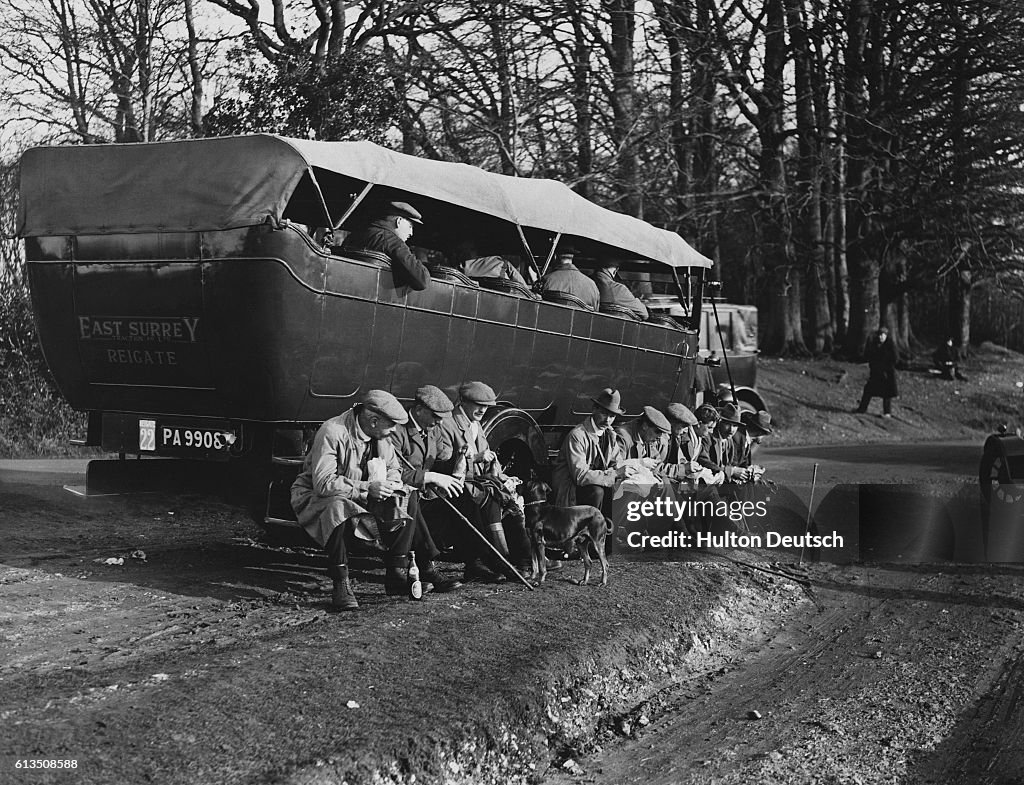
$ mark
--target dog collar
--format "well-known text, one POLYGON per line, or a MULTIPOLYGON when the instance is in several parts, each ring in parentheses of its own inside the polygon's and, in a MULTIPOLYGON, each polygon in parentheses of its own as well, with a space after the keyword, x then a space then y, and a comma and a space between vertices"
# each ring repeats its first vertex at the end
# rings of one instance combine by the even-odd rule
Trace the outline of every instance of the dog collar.
POLYGON ((538 501, 533 501, 524 503, 524 506, 531 506, 549 503, 545 500, 536 500, 538 501))

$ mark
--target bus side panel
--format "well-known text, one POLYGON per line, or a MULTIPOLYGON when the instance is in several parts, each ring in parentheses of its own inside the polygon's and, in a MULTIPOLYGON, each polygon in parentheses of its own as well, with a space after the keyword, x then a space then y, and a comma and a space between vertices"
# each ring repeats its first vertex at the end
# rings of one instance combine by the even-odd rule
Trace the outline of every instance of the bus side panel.
POLYGON ((30 260, 27 267, 36 330, 45 359, 63 397, 76 409, 86 409, 89 402, 89 389, 83 374, 79 354, 74 317, 74 270, 72 264, 56 262, 34 262, 30 260))
MULTIPOLYGON (((225 410, 232 418, 270 421, 292 421, 297 420, 308 390, 316 355, 316 345, 320 330, 322 294, 296 280, 290 265, 274 259, 235 259, 206 262, 203 267, 205 280, 205 308, 210 329, 208 339, 214 382, 225 410)), ((301 267, 302 258, 292 258, 297 267, 301 267)))

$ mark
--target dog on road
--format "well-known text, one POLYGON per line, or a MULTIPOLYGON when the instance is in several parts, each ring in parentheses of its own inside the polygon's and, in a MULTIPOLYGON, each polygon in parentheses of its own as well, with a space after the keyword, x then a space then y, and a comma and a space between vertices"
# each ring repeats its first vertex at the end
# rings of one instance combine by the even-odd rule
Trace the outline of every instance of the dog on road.
POLYGON ((540 584, 545 581, 547 569, 545 548, 549 545, 570 549, 574 545, 579 548, 584 564, 584 575, 579 585, 588 585, 592 562, 591 548, 596 553, 602 568, 601 585, 607 585, 608 564, 605 554, 605 539, 614 529, 614 525, 596 507, 583 505, 562 508, 548 502, 553 489, 542 481, 533 480, 523 484, 522 491, 525 507, 526 527, 531 543, 531 555, 534 574, 540 584))

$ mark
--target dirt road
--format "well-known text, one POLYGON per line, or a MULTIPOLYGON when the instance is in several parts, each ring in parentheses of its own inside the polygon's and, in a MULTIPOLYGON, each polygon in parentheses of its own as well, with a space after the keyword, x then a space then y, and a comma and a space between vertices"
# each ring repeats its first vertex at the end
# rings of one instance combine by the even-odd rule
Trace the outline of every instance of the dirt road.
MULTIPOLYGON (((1020 755, 1020 626, 1024 595, 1017 566, 963 565, 878 567, 813 565, 809 592, 792 581, 706 553, 644 554, 645 559, 613 558, 610 586, 603 590, 573 586, 577 563, 533 593, 521 587, 480 585, 418 603, 383 597, 380 565, 362 564, 357 572, 363 612, 343 617, 327 612, 328 583, 321 556, 312 550, 267 546, 242 508, 216 499, 175 495, 78 500, 58 487, 79 477, 74 462, 0 467, 0 782, 186 783, 345 782, 538 782, 550 764, 575 782, 1024 782, 1020 755), (76 773, 16 769, 17 760, 79 760, 76 773)), ((739 561, 778 560, 779 554, 737 553, 739 561)), ((936 469, 936 458, 921 461, 917 482, 936 469)))
POLYGON ((608 733, 602 754, 575 761, 576 777, 563 773, 545 780, 550 784, 572 782, 628 784, 737 783, 1024 783, 1024 707, 1019 700, 1022 681, 1024 573, 1019 567, 940 570, 932 568, 819 568, 814 571, 812 596, 816 602, 784 629, 759 642, 716 671, 698 674, 672 687, 645 705, 643 721, 633 714, 608 733))

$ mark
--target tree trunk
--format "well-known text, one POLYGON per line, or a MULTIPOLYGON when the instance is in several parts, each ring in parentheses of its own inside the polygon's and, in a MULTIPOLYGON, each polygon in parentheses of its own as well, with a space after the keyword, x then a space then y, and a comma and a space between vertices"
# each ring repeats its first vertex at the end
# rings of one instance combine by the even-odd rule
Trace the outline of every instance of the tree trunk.
POLYGON ((568 0, 567 6, 573 31, 574 43, 574 59, 572 71, 573 83, 573 102, 576 122, 575 130, 576 165, 578 181, 575 190, 584 197, 590 198, 592 190, 590 178, 593 172, 592 123, 592 103, 591 92, 592 88, 591 39, 586 29, 579 0, 568 0))
POLYGON ((948 295, 949 313, 949 334, 940 338, 951 337, 961 357, 965 357, 969 348, 971 337, 971 312, 972 274, 969 269, 963 269, 949 277, 948 295))
POLYGON ((619 206, 622 212, 642 218, 643 208, 637 180, 638 161, 633 130, 636 119, 635 96, 634 40, 635 26, 635 0, 603 0, 610 18, 611 34, 610 60, 612 75, 613 140, 617 149, 617 168, 619 191, 621 195, 619 206))

